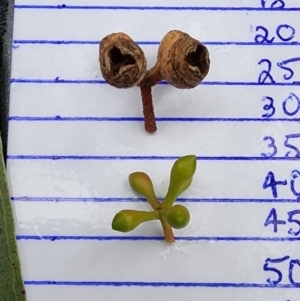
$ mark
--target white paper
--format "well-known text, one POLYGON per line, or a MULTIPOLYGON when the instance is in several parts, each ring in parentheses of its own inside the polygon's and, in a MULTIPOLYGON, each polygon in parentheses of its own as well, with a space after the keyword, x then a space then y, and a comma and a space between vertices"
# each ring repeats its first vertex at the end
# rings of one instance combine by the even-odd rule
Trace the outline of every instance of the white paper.
POLYGON ((58 1, 16 0, 14 30, 9 131, 8 172, 16 223, 17 238, 28 301, 136 300, 275 301, 298 301, 300 286, 299 227, 300 223, 300 183, 299 176, 300 138, 299 125, 300 117, 299 0, 276 1, 244 0, 208 1, 126 1, 67 0, 62 3, 58 1), (98 45, 101 38, 112 32, 123 31, 139 42, 146 55, 149 69, 155 64, 159 40, 171 29, 179 29, 198 39, 209 48, 212 68, 202 85, 192 90, 179 90, 167 85, 157 85, 152 89, 158 129, 152 136, 144 131, 139 88, 119 90, 103 83, 98 61, 98 45), (182 230, 174 230, 177 241, 172 247, 165 243, 159 222, 145 223, 127 235, 111 230, 112 217, 122 209, 150 209, 148 204, 131 190, 128 183, 128 174, 139 170, 149 173, 158 197, 163 199, 168 187, 170 170, 176 158, 188 154, 198 155, 197 170, 191 187, 180 196, 178 203, 185 205, 191 213, 191 222, 182 230), (272 191, 265 179, 271 171, 278 183, 272 191), (270 62, 272 79, 262 80, 270 62), (261 37, 267 30, 269 40, 259 44, 261 37))

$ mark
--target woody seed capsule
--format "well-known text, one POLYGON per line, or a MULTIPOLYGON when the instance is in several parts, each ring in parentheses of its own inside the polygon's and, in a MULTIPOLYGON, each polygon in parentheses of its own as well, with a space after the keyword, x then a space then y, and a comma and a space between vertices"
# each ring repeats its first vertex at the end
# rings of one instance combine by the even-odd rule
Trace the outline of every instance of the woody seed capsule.
POLYGON ((129 88, 138 85, 146 75, 146 59, 142 50, 129 36, 124 33, 119 32, 110 34, 103 38, 100 43, 99 52, 100 69, 105 80, 111 85, 118 88, 129 88))
POLYGON ((209 53, 206 47, 197 40, 185 33, 178 30, 172 30, 165 35, 160 44, 157 57, 157 62, 150 72, 149 78, 158 79, 156 78, 164 79, 172 85, 178 88, 194 88, 205 78, 209 71, 210 64, 209 53))

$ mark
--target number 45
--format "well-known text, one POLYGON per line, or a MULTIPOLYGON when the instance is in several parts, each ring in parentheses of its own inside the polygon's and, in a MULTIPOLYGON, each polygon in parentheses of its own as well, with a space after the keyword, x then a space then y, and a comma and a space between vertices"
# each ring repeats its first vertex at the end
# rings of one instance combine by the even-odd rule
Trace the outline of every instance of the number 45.
POLYGON ((295 210, 288 212, 287 211, 288 219, 287 217, 287 222, 284 220, 279 220, 277 216, 277 212, 275 208, 272 208, 264 224, 265 228, 266 227, 270 225, 273 225, 273 232, 277 233, 278 229, 278 225, 285 225, 288 221, 288 223, 293 224, 293 223, 297 225, 299 230, 298 231, 294 231, 291 227, 291 229, 289 229, 288 233, 292 235, 297 236, 300 234, 300 220, 295 218, 294 216, 300 214, 300 210, 295 210))

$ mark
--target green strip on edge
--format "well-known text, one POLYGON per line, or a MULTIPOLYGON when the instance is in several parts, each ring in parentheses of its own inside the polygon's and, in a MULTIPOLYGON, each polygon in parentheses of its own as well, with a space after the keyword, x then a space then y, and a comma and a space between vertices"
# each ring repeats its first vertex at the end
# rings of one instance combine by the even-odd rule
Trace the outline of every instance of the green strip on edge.
POLYGON ((2 153, 2 143, 0 137, 0 301, 26 301, 26 295, 22 278, 19 258, 15 236, 15 232, 13 214, 7 185, 4 161, 2 153))

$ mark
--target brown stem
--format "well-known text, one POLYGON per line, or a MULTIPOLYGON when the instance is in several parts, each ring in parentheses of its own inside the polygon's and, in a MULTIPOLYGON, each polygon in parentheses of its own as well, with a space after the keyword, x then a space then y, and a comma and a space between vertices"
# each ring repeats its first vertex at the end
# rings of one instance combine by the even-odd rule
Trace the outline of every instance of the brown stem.
POLYGON ((168 223, 166 219, 162 218, 160 218, 165 238, 165 240, 169 243, 174 243, 175 241, 175 240, 172 228, 171 227, 168 223))
POLYGON ((153 105, 151 87, 157 84, 157 82, 161 81, 163 79, 160 74, 159 71, 158 65, 155 65, 152 69, 148 71, 146 76, 140 85, 142 100, 143 106, 143 110, 145 126, 145 130, 150 133, 152 133, 156 131, 157 130, 153 105))
POLYGON ((151 86, 153 86, 157 84, 160 81, 164 79, 161 75, 159 71, 159 65, 157 62, 156 64, 153 68, 148 71, 147 72, 146 79, 146 83, 151 86))
POLYGON ((143 107, 144 120, 145 126, 145 130, 150 133, 154 133, 157 129, 155 119, 153 104, 152 99, 151 86, 150 86, 146 83, 144 83, 144 84, 140 86, 142 99, 143 107))

